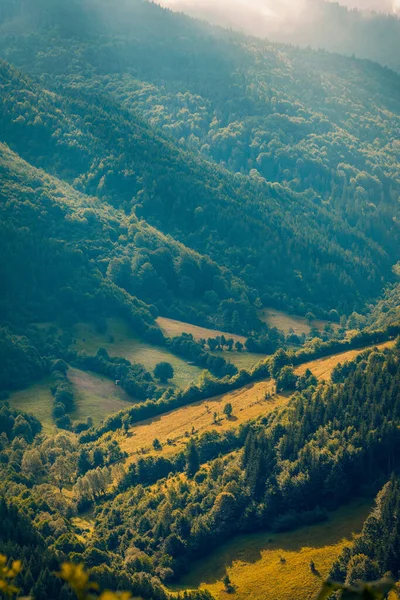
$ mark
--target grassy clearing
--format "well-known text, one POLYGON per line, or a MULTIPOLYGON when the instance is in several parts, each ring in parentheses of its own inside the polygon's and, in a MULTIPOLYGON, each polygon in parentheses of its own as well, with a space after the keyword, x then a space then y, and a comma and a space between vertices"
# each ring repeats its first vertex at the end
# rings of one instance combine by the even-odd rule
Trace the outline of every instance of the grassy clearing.
POLYGON ((288 403, 288 398, 283 395, 277 395, 265 401, 265 393, 272 390, 274 386, 272 380, 262 382, 254 383, 234 391, 202 401, 197 402, 142 422, 132 427, 128 435, 117 434, 121 449, 133 457, 143 449, 153 454, 173 454, 182 449, 188 441, 186 432, 191 433, 193 427, 198 435, 211 430, 223 431, 238 426, 242 423, 273 411, 277 407, 288 403), (229 401, 233 406, 233 416, 228 420, 223 414, 223 408, 229 401), (153 450, 152 443, 156 437, 163 446, 163 450, 158 452, 153 450), (214 418, 215 411, 221 420, 215 423, 214 418), (167 444, 168 438, 172 443, 167 444))
POLYGON ((260 361, 266 358, 266 355, 248 352, 223 351, 223 352, 215 351, 217 352, 210 352, 215 356, 222 356, 226 361, 231 363, 236 366, 239 370, 242 369, 249 370, 256 364, 260 361))
POLYGON ((111 414, 132 406, 132 399, 120 387, 115 385, 114 382, 100 375, 70 368, 68 372, 68 378, 72 382, 75 396, 75 409, 71 416, 75 420, 86 420, 87 417, 92 417, 96 426, 104 419, 111 414))
MULTIPOLYGON (((76 420, 86 420, 90 415, 96 425, 109 415, 118 411, 132 406, 132 400, 123 390, 108 379, 99 375, 82 371, 71 367, 68 372, 68 377, 72 383, 75 397, 75 409, 70 418, 76 420)), ((52 413, 54 402, 50 389, 52 379, 48 377, 24 390, 13 393, 9 400, 11 406, 33 415, 39 419, 43 426, 45 433, 54 434, 57 430, 52 417, 52 413)))
MULTIPOLYGON (((334 368, 340 363, 342 364, 352 360, 358 355, 368 348, 363 348, 349 351, 319 359, 317 359, 301 365, 295 369, 295 373, 299 375, 304 374, 307 369, 310 369, 315 376, 319 379, 323 379, 327 380, 329 379, 334 368)), ((390 341, 370 347, 371 348, 376 347, 380 349, 388 348, 393 346, 395 342, 394 341, 390 341)))
MULTIPOLYGON (((275 327, 283 332, 287 335, 293 330, 295 334, 299 335, 304 334, 308 335, 311 330, 310 326, 305 318, 297 315, 293 315, 273 309, 263 309, 260 313, 259 317, 271 327, 275 327)), ((337 325, 329 322, 330 321, 315 320, 311 323, 312 327, 322 331, 326 325, 330 323, 333 327, 337 327, 337 325)))
POLYGON ((226 339, 232 338, 235 342, 239 341, 244 344, 247 339, 243 336, 237 335, 217 330, 210 329, 171 319, 162 317, 160 317, 156 320, 159 326, 165 336, 170 337, 178 336, 184 333, 192 334, 195 340, 214 338, 218 336, 224 335, 226 339))
POLYGON ((171 384, 183 388, 196 381, 201 373, 201 369, 175 356, 166 349, 146 343, 134 336, 127 325, 120 319, 107 319, 107 331, 103 333, 98 333, 92 324, 80 323, 74 327, 74 337, 77 351, 85 351, 90 354, 95 354, 100 347, 104 347, 111 356, 117 356, 125 358, 130 361, 143 364, 147 370, 152 371, 158 362, 166 361, 172 364, 175 374, 171 384))
MULTIPOLYGON (((192 334, 195 340, 214 338, 218 336, 224 335, 226 339, 232 338, 235 342, 239 341, 244 345, 246 341, 246 337, 216 330, 209 329, 162 317, 157 318, 158 325, 166 336, 171 337, 178 336, 184 333, 192 334)), ((232 363, 239 369, 244 369, 248 370, 265 357, 264 355, 251 353, 244 350, 241 352, 234 351, 210 352, 216 356, 222 356, 227 361, 232 363)))
POLYGON ((35 416, 42 424, 44 431, 49 434, 55 432, 56 428, 52 418, 53 401, 53 397, 50 390, 51 381, 48 377, 26 389, 12 393, 8 401, 12 407, 35 416))
POLYGON ((195 564, 189 574, 182 579, 179 585, 172 587, 173 591, 202 588, 209 590, 216 600, 227 600, 228 596, 221 581, 227 572, 236 589, 235 600, 264 600, 268 598, 276 600, 307 600, 315 597, 320 587, 320 580, 311 573, 309 561, 313 560, 322 577, 326 577, 334 561, 345 546, 351 543, 354 533, 359 533, 371 507, 371 501, 359 500, 330 514, 330 518, 327 522, 305 527, 294 531, 277 534, 267 532, 238 536, 204 559, 195 564))

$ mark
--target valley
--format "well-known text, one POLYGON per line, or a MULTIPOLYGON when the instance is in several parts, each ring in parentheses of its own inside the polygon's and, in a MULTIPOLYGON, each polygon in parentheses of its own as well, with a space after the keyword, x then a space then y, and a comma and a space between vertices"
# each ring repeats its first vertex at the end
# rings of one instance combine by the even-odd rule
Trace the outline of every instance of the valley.
MULTIPOLYGON (((400 574, 400 184, 399 172, 400 80, 396 55, 400 17, 351 10, 325 0, 304 0, 310 22, 298 20, 293 0, 284 3, 293 18, 293 32, 279 43, 210 24, 144 0, 0 0, 0 600, 79 600, 312 600, 323 585, 338 598, 392 599, 400 574)), ((221 24, 228 23, 235 4, 220 1, 221 24)), ((250 0, 242 0, 243 27, 250 0)))
MULTIPOLYGON (((276 394, 276 384, 271 378, 267 380, 249 384, 241 388, 216 397, 194 403, 136 424, 129 430, 128 435, 118 435, 114 438, 119 442, 122 450, 128 453, 130 462, 136 457, 145 454, 158 455, 172 455, 182 450, 193 435, 200 435, 206 432, 215 430, 220 432, 239 427, 240 425, 266 415, 288 404, 291 393, 276 394), (223 413, 224 405, 231 403, 233 409, 232 418, 227 418, 223 413), (161 450, 154 450, 152 443, 157 438, 162 446, 161 450)), ((295 373, 302 376, 308 368, 319 380, 329 381, 331 373, 336 366, 352 360, 367 349, 376 347, 372 346, 355 350, 349 351, 308 362, 296 368, 295 373)), ((380 350, 393 347, 394 342, 387 342, 376 346, 380 350)))

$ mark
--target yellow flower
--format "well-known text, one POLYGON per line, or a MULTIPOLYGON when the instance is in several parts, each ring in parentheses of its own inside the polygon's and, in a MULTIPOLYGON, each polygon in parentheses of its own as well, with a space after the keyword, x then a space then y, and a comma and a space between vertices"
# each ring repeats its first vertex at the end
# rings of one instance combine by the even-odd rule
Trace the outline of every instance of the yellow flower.
POLYGON ((129 592, 116 592, 106 591, 101 594, 99 600, 131 600, 132 596, 129 592))
POLYGON ((77 565, 72 563, 66 563, 66 562, 61 565, 61 570, 58 574, 59 577, 68 583, 80 599, 86 597, 90 591, 99 589, 96 583, 89 581, 89 573, 84 569, 84 565, 81 563, 77 565))
POLYGON ((18 588, 12 584, 12 580, 17 576, 21 569, 21 561, 13 561, 11 567, 8 567, 8 560, 6 556, 0 554, 0 590, 2 594, 6 597, 10 598, 19 592, 18 588))

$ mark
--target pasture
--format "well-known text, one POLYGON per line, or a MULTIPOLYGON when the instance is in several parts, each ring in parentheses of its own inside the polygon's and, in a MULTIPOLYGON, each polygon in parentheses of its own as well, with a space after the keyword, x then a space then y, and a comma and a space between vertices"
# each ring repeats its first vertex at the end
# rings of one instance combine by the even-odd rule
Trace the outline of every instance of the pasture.
POLYGON ((266 322, 270 327, 274 327, 282 331, 286 336, 293 331, 298 335, 304 334, 308 335, 313 327, 321 331, 322 331, 326 325, 330 323, 334 327, 338 326, 327 321, 319 320, 314 320, 311 322, 311 326, 305 318, 297 315, 293 315, 274 309, 265 308, 260 312, 259 317, 262 321, 266 322))
MULTIPOLYGON (((213 338, 224 335, 226 339, 232 338, 234 342, 239 341, 244 345, 246 341, 246 337, 229 333, 197 326, 163 317, 158 317, 157 322, 164 335, 168 337, 180 336, 183 333, 191 333, 196 341, 203 339, 213 338)), ((248 370, 265 357, 264 355, 249 352, 245 350, 241 352, 223 350, 225 351, 210 352, 216 356, 222 356, 227 361, 235 365, 239 370, 244 369, 248 370)), ((205 350, 209 350, 207 346, 205 350)))
POLYGON ((53 397, 50 390, 51 381, 50 377, 47 377, 23 390, 19 390, 10 394, 9 402, 12 407, 35 416, 42 424, 44 432, 50 434, 56 432, 56 427, 53 421, 52 415, 53 403, 53 397))
POLYGON ((141 422, 131 428, 128 435, 117 433, 118 439, 122 450, 126 452, 132 457, 144 450, 148 453, 169 455, 181 450, 186 444, 190 433, 201 434, 211 430, 222 432, 262 415, 270 413, 276 408, 287 403, 289 398, 284 395, 278 395, 266 400, 265 396, 267 392, 273 390, 274 384, 272 380, 254 383, 234 391, 188 405, 161 415, 141 422), (233 414, 229 420, 223 413, 224 407, 228 402, 232 404, 233 414), (152 446, 152 442, 156 437, 163 446, 162 451, 155 451, 152 446), (217 422, 214 421, 214 413, 217 413, 217 422))
POLYGON ((360 499, 330 514, 329 519, 325 522, 300 528, 294 531, 279 533, 264 532, 238 536, 228 542, 205 558, 194 564, 189 573, 182 578, 178 585, 172 586, 172 590, 176 592, 189 589, 207 589, 218 600, 225 600, 229 597, 222 582, 223 577, 228 574, 235 589, 234 600, 264 600, 268 598, 276 600, 308 600, 315 597, 321 585, 320 581, 311 571, 310 564, 312 560, 320 575, 326 578, 334 561, 345 546, 351 544, 355 534, 360 532, 364 521, 371 508, 372 502, 360 499))
POLYGON ((235 342, 239 341, 244 344, 246 340, 246 337, 213 329, 206 328, 175 320, 163 317, 159 317, 156 322, 166 337, 171 337, 178 336, 184 333, 192 334, 194 339, 198 341, 201 339, 215 338, 223 335, 227 339, 232 338, 235 342))
MULTIPOLYGON (((114 385, 114 382, 100 375, 79 370, 71 367, 68 372, 68 378, 72 382, 75 401, 75 409, 70 415, 73 420, 84 420, 88 417, 92 417, 95 425, 99 424, 102 420, 111 414, 130 407, 133 401, 120 387, 114 385)), ((9 400, 11 406, 33 415, 39 419, 42 424, 45 433, 52 434, 57 430, 53 420, 52 413, 54 403, 50 388, 52 379, 48 377, 23 390, 12 393, 9 400)))
MULTIPOLYGON (((169 455, 181 450, 187 443, 189 434, 200 434, 212 430, 223 431, 271 412, 276 408, 287 405, 291 394, 279 394, 265 400, 266 393, 275 391, 275 382, 270 379, 262 381, 252 383, 236 390, 182 407, 150 419, 142 421, 131 428, 128 435, 117 433, 122 450, 126 451, 131 458, 138 454, 145 453, 169 455), (233 418, 227 419, 223 413, 223 408, 227 402, 232 403, 233 411, 233 418), (152 442, 156 438, 162 443, 162 451, 155 451, 152 446, 152 442), (217 413, 217 423, 214 422, 214 413, 217 413)), ((295 372, 302 375, 308 367, 319 379, 328 379, 332 371, 336 365, 352 359, 365 349, 358 349, 315 360, 297 367, 295 372)), ((395 342, 387 342, 378 346, 380 348, 388 347, 395 342)))
POLYGON ((192 383, 197 381, 201 373, 201 369, 174 355, 165 348, 149 344, 134 336, 129 328, 121 319, 107 319, 107 331, 102 333, 98 332, 93 324, 81 323, 74 327, 73 335, 76 342, 75 346, 78 351, 85 351, 89 354, 95 354, 100 347, 104 347, 111 356, 123 357, 132 362, 140 363, 148 370, 152 372, 156 364, 164 361, 168 362, 173 366, 175 374, 171 384, 183 388, 192 383))
POLYGON ((101 375, 87 372, 73 368, 70 368, 68 372, 68 379, 72 382, 75 399, 75 409, 70 417, 75 420, 86 420, 87 417, 92 417, 95 425, 97 425, 109 415, 132 406, 133 399, 126 394, 123 389, 115 385, 114 382, 101 375))

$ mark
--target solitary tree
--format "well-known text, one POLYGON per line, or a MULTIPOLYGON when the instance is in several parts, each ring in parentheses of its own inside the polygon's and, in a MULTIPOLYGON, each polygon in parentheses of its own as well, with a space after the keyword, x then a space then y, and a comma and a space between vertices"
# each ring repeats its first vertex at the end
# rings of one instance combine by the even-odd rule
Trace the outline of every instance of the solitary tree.
POLYGON ((229 594, 234 592, 235 590, 234 586, 232 584, 228 574, 227 573, 223 579, 223 582, 225 589, 226 592, 229 593, 229 594))
POLYGON ((155 438, 153 441, 153 448, 157 451, 161 450, 162 448, 162 446, 158 438, 155 438))
POLYGON ((154 371, 154 376, 158 379, 163 383, 166 383, 170 378, 171 380, 174 376, 174 370, 171 364, 167 362, 160 362, 155 366, 154 371))
POLYGON ((196 473, 199 469, 200 464, 199 457, 196 445, 193 439, 187 444, 185 453, 186 463, 186 473, 188 477, 192 478, 196 473))
POLYGON ((54 463, 50 469, 50 475, 53 482, 59 490, 61 492, 64 485, 70 482, 73 471, 72 465, 66 458, 62 456, 58 456, 54 463))
POLYGON ((286 366, 282 368, 276 381, 277 391, 282 391, 286 390, 291 391, 295 390, 298 379, 294 372, 293 367, 289 366, 286 366))
POLYGON ((271 373, 274 378, 277 378, 279 374, 283 367, 291 364, 291 360, 288 354, 281 348, 274 354, 270 362, 270 367, 271 373))
POLYGON ((226 415, 228 419, 232 416, 233 410, 232 404, 231 403, 227 403, 224 407, 223 411, 225 415, 226 415))
POLYGON ((306 320, 310 326, 313 321, 314 321, 316 317, 315 316, 310 310, 305 316, 306 320))

